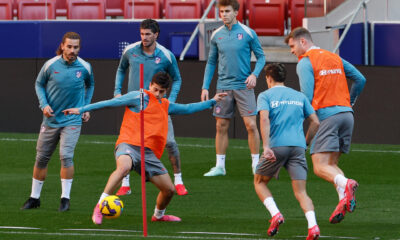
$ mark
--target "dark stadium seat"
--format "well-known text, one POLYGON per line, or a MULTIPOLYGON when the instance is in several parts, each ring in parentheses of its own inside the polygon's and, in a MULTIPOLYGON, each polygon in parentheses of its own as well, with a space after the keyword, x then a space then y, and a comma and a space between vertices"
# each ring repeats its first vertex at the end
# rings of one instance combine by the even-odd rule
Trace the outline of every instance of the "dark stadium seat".
POLYGON ((56 1, 54 0, 34 0, 36 1, 28 0, 18 0, 18 19, 21 20, 43 20, 47 18, 48 19, 55 19, 56 10, 55 9, 56 1))
POLYGON ((67 0, 67 18, 70 19, 105 19, 105 4, 104 0, 67 0))
POLYGON ((124 0, 106 0, 106 16, 124 16, 124 0))
POLYGON ((0 20, 12 20, 12 7, 13 3, 12 0, 0 0, 0 20))
MULTIPOLYGON (((293 29, 297 27, 302 26, 302 21, 305 15, 305 1, 303 0, 291 0, 290 10, 291 14, 291 29, 293 29)), ((324 15, 324 0, 307 0, 307 10, 306 8, 307 13, 307 17, 320 17, 324 15)))
MULTIPOLYGON (((161 12, 159 0, 134 0, 134 18, 137 19, 143 19, 150 18, 157 19, 161 17, 160 11, 161 12)), ((124 17, 126 19, 132 18, 132 4, 133 0, 125 0, 124 17)))
POLYGON ((285 9, 285 4, 286 0, 268 0, 270 1, 262 0, 247 0, 246 4, 247 8, 246 12, 249 23, 249 27, 256 31, 257 34, 263 36, 280 36, 284 35, 285 9))
POLYGON ((195 19, 200 18, 202 13, 201 4, 201 0, 188 0, 184 1, 180 0, 165 0, 164 9, 164 15, 166 19, 195 19))
POLYGON ((67 7, 66 0, 56 0, 56 16, 66 16, 67 14, 67 7))
MULTIPOLYGON (((240 8, 238 12, 237 19, 239 21, 243 23, 245 18, 244 19, 245 13, 245 8, 246 8, 245 4, 245 0, 238 0, 239 4, 240 4, 240 8)), ((209 18, 215 18, 215 9, 213 6, 212 8, 207 16, 209 18)), ((207 7, 211 1, 212 0, 205 0, 203 9, 206 10, 207 7)))

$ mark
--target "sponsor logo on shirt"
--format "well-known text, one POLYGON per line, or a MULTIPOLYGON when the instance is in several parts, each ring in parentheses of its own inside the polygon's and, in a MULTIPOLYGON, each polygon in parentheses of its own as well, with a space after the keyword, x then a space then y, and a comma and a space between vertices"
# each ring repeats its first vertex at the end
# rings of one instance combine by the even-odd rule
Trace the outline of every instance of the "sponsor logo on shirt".
POLYGON ((327 70, 320 70, 319 75, 322 76, 337 74, 342 74, 342 73, 341 69, 331 69, 327 70))
POLYGON ((242 33, 238 33, 237 36, 238 40, 242 40, 243 38, 243 34, 242 33))
POLYGON ((272 109, 273 108, 276 108, 280 106, 281 105, 294 105, 301 106, 302 108, 303 104, 304 103, 297 101, 271 101, 270 105, 272 109))
POLYGON ((138 57, 138 55, 134 54, 131 55, 134 57, 138 57))
POLYGON ((158 64, 160 63, 161 59, 160 57, 155 57, 155 63, 158 64))
POLYGON ((219 37, 218 40, 224 39, 223 38, 223 37, 219 37))
POLYGON ((54 74, 58 74, 59 72, 58 71, 54 71, 54 74))
POLYGON ((82 76, 82 72, 81 71, 77 71, 76 73, 76 77, 79 78, 82 76))

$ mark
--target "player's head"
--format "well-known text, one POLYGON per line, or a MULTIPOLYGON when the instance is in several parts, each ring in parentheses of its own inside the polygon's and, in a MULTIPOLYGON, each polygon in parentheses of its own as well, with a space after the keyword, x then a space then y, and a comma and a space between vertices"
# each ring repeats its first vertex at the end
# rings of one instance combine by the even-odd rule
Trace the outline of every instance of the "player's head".
POLYGON ((267 64, 264 68, 266 74, 266 78, 269 89, 271 84, 271 83, 275 82, 280 83, 284 83, 284 82, 286 78, 286 72, 287 74, 286 68, 283 64, 279 63, 270 63, 272 64, 267 64))
POLYGON ((240 6, 240 5, 237 0, 219 0, 218 3, 218 5, 220 17, 223 21, 225 25, 230 25, 236 23, 236 17, 237 17, 240 6))
POLYGON ((293 30, 285 39, 285 43, 287 43, 291 49, 291 53, 299 57, 305 53, 313 44, 312 38, 310 33, 307 29, 302 27, 298 27, 293 30))
POLYGON ((75 61, 79 53, 81 44, 81 39, 79 34, 75 32, 68 32, 66 33, 65 33, 59 46, 56 52, 57 55, 62 55, 65 60, 69 62, 71 62, 75 61))
POLYGON ((171 84, 171 79, 169 74, 165 72, 159 72, 155 74, 154 73, 152 80, 150 84, 149 90, 156 98, 161 99, 167 92, 171 84))
POLYGON ((146 19, 142 21, 140 25, 140 32, 142 44, 145 47, 149 47, 153 45, 158 38, 160 32, 160 28, 158 23, 156 20, 150 19, 146 19))

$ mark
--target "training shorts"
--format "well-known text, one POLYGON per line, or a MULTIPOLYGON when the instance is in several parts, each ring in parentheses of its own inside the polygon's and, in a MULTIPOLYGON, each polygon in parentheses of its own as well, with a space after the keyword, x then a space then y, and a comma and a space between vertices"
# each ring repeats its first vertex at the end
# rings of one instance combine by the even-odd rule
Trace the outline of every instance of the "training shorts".
POLYGON ((235 111, 235 106, 237 105, 239 112, 242 117, 251 116, 257 115, 257 109, 256 100, 254 92, 254 89, 243 89, 239 90, 217 90, 217 93, 221 93, 223 92, 229 94, 216 104, 214 107, 213 116, 221 118, 233 118, 235 111))

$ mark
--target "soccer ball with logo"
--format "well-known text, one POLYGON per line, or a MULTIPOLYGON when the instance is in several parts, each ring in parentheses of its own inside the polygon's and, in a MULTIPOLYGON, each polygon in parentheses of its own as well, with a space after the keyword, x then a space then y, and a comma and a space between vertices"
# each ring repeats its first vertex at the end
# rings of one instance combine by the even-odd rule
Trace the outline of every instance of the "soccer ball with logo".
POLYGON ((117 218, 121 215, 124 206, 122 201, 118 196, 114 195, 110 195, 103 199, 99 205, 100 211, 105 218, 117 218))

